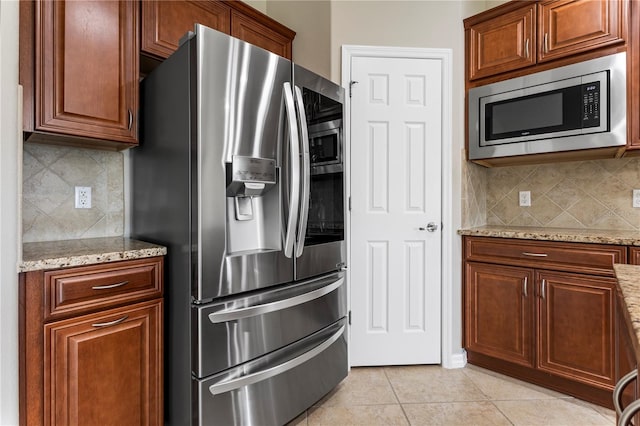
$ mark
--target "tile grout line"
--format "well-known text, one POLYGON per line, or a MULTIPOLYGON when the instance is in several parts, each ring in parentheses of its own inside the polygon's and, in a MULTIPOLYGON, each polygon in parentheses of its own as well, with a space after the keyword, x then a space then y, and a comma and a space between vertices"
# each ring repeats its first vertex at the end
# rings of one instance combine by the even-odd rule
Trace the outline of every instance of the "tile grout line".
POLYGON ((387 373, 387 368, 385 367, 381 367, 383 368, 383 372, 394 395, 403 414, 404 415, 408 425, 411 425, 411 422, 405 410, 403 405, 400 401, 395 389, 387 373))

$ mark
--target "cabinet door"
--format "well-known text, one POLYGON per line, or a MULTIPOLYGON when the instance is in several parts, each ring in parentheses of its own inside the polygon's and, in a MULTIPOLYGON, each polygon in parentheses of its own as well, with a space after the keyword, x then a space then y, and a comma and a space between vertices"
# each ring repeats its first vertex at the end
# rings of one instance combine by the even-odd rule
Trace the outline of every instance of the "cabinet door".
POLYGON ((36 83, 35 128, 39 131, 112 141, 131 143, 137 143, 138 75, 138 3, 133 1, 48 1, 36 2, 36 83))
POLYGON ((536 10, 534 4, 527 4, 526 6, 516 10, 474 25, 470 27, 467 41, 469 69, 469 80, 472 80, 533 65, 536 61, 534 50, 536 45, 535 26, 536 10))
MULTIPOLYGON (((627 308, 621 296, 618 294, 616 308, 616 326, 615 331, 616 353, 616 361, 615 370, 616 384, 624 375, 637 368, 637 363, 633 344, 631 338, 634 334, 627 326, 624 314, 627 308)), ((622 406, 626 408, 629 404, 637 399, 637 379, 625 388, 622 397, 622 406)), ((634 424, 640 424, 635 421, 634 424)))
POLYGON ((292 38, 289 38, 278 32, 277 32, 247 15, 237 12, 239 11, 231 10, 231 35, 240 39, 289 59, 292 57, 292 38))
POLYGON ((540 62, 557 58, 624 41, 624 16, 623 9, 625 2, 620 0, 551 0, 542 2, 538 6, 539 25, 538 30, 539 37, 538 58, 540 62))
POLYGON ((465 273, 465 345, 466 349, 526 366, 533 366, 533 352, 532 348, 533 338, 533 270, 529 269, 488 264, 467 262, 465 273))
POLYGON ((45 424, 130 425, 159 425, 163 423, 162 385, 162 300, 156 300, 48 324, 44 327, 45 341, 45 378, 45 424))
POLYGON ((539 286, 538 349, 538 369, 552 374, 607 389, 613 389, 614 381, 614 291, 616 280, 611 278, 554 272, 537 272, 536 282, 539 286))
POLYGON ((166 58, 177 49, 179 41, 188 31, 193 31, 195 22, 206 26, 228 34, 230 33, 230 8, 222 2, 216 1, 173 1, 149 0, 142 3, 141 51, 162 58, 166 58))

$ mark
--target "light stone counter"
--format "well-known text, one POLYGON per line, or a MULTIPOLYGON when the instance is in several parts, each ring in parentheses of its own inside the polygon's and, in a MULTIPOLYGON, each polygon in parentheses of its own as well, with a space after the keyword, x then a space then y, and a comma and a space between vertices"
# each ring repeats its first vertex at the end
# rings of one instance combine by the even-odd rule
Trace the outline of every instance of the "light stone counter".
POLYGON ((142 258, 166 255, 167 251, 165 247, 159 245, 122 237, 107 237, 103 238, 81 239, 57 241, 24 243, 23 250, 22 262, 18 264, 18 272, 25 272, 52 269, 64 267, 89 265, 124 260, 138 259, 142 258))
POLYGON ((640 231, 626 230, 597 230, 562 228, 531 227, 487 226, 458 230, 458 235, 471 236, 481 236, 503 238, 528 239, 533 240, 568 242, 589 243, 640 246, 640 231))
POLYGON ((631 334, 636 336, 636 339, 632 339, 637 359, 640 354, 640 266, 636 265, 620 264, 614 264, 614 269, 618 283, 618 289, 620 298, 624 306, 621 306, 622 312, 628 327, 630 328, 631 334))

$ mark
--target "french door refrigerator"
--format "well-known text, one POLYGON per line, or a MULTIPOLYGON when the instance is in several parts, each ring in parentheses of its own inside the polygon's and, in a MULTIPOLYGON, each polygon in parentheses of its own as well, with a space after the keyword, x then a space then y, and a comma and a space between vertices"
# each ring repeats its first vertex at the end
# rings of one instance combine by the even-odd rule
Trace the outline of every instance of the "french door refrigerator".
POLYGON ((238 424, 279 425, 292 420, 337 385, 347 374, 347 305, 346 301, 342 145, 343 89, 281 57, 198 24, 176 51, 142 81, 142 132, 140 146, 132 150, 132 237, 166 245, 165 380, 165 420, 167 424, 227 425, 238 424))

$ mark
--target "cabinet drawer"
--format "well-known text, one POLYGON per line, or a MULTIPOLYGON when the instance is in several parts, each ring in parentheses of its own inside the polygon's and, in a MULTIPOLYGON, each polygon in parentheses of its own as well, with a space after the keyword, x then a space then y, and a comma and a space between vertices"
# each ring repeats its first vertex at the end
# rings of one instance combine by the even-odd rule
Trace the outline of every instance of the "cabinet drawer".
POLYGON ((44 320, 83 313, 118 305, 161 296, 162 292, 162 258, 157 258, 144 259, 46 272, 44 277, 45 281, 44 320))
POLYGON ((465 256, 466 260, 521 266, 608 276, 614 276, 613 263, 627 263, 626 247, 622 246, 575 243, 546 242, 511 239, 479 237, 466 237, 465 242, 465 256))

